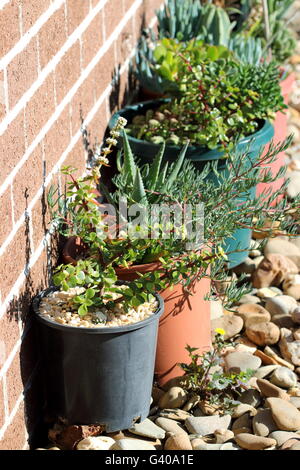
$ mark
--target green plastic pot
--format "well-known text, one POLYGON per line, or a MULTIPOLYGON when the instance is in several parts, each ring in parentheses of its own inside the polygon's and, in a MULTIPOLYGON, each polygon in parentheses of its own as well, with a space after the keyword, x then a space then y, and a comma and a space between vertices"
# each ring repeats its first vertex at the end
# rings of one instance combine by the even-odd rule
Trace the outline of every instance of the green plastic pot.
MULTIPOLYGON (((259 130, 255 133, 249 136, 242 138, 236 145, 235 150, 237 155, 247 151, 251 160, 253 161, 257 160, 261 150, 274 137, 274 129, 272 125, 269 121, 261 121, 259 130)), ((237 229, 232 238, 228 238, 223 245, 226 252, 233 252, 228 255, 229 262, 229 268, 233 268, 243 262, 248 255, 251 237, 251 229, 237 229)), ((186 154, 186 158, 191 159, 199 171, 203 170, 206 164, 214 161, 218 161, 218 172, 226 177, 226 173, 228 169, 226 161, 223 151, 218 149, 209 150, 204 146, 200 146, 190 145, 186 154)), ((115 113, 109 121, 109 128, 114 127, 118 118, 123 116, 130 123, 135 115, 141 114, 145 114, 147 110, 157 108, 162 104, 167 102, 171 99, 165 98, 164 99, 154 100, 144 102, 128 106, 115 113)), ((138 156, 141 162, 146 163, 151 162, 161 146, 159 145, 132 137, 128 133, 128 139, 133 153, 138 156)), ((165 150, 164 159, 172 162, 177 158, 181 148, 181 146, 167 145, 165 150)), ((256 192, 256 186, 246 193, 236 202, 242 202, 243 200, 254 199, 256 192)), ((215 174, 211 173, 207 177, 217 185, 218 183, 218 178, 215 174)), ((119 146, 122 147, 122 142, 119 142, 119 146)))

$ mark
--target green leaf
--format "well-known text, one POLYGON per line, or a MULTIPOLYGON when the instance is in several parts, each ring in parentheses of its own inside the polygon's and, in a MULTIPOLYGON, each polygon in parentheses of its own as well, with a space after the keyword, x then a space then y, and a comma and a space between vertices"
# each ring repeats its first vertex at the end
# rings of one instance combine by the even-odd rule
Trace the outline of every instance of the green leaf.
POLYGON ((137 169, 129 142, 125 130, 123 130, 123 139, 124 157, 124 161, 123 170, 130 183, 133 183, 135 178, 137 169))
POLYGON ((139 168, 137 168, 135 178, 131 195, 131 197, 134 201, 138 203, 143 203, 145 206, 147 203, 147 198, 141 175, 139 168))
POLYGON ((189 140, 182 149, 177 160, 175 165, 172 171, 167 180, 166 184, 162 187, 161 192, 166 192, 167 188, 171 187, 176 180, 176 179, 181 168, 189 145, 189 140))
POLYGON ((159 176, 161 164, 163 157, 165 149, 165 142, 164 142, 161 147, 159 151, 155 157, 149 171, 148 180, 149 178, 149 189, 155 190, 157 187, 158 176, 159 176))
POLYGON ((78 314, 81 316, 85 316, 87 314, 88 310, 87 306, 84 304, 80 306, 78 310, 78 314))
POLYGON ((92 299, 95 295, 95 290, 92 288, 88 288, 85 293, 85 297, 88 299, 92 299))

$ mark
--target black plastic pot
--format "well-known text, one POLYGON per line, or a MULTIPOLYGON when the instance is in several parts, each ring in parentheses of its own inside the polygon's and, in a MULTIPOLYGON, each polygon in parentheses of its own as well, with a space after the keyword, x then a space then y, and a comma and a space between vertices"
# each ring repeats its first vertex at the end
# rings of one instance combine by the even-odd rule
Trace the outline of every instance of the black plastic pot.
POLYGON ((155 314, 143 321, 126 326, 107 328, 85 328, 65 326, 39 316, 39 304, 42 297, 46 296, 55 289, 50 288, 40 293, 34 300, 33 306, 37 323, 37 329, 43 364, 45 386, 47 414, 54 420, 61 418, 68 424, 95 424, 104 425, 107 432, 111 432, 129 428, 134 422, 145 419, 149 412, 152 388, 157 338, 158 322, 164 310, 162 297, 156 294, 159 305, 155 314))

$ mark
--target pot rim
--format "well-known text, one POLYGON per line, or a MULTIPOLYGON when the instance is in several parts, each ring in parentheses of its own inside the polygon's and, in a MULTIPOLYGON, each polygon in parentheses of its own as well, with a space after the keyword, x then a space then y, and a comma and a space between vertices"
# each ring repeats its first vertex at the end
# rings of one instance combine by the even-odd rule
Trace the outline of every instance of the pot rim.
MULTIPOLYGON (((161 296, 156 292, 153 294, 158 302, 158 306, 156 311, 152 315, 146 319, 129 325, 120 326, 116 327, 98 327, 94 328, 80 327, 60 324, 51 319, 46 318, 41 316, 39 312, 39 305, 42 298, 46 297, 52 292, 59 290, 59 288, 54 286, 50 286, 50 287, 40 292, 33 300, 32 304, 35 317, 39 322, 52 328, 65 331, 70 333, 75 331, 84 333, 89 334, 109 334, 124 333, 142 328, 160 318, 164 311, 164 302, 161 296)), ((122 285, 126 283, 125 281, 121 281, 122 285)))
MULTIPOLYGON (((162 104, 171 100, 171 98, 160 98, 162 99, 149 100, 126 106, 113 114, 108 124, 109 129, 113 128, 116 122, 116 120, 126 112, 131 110, 138 114, 138 109, 142 109, 146 106, 153 104, 162 104)), ((272 130, 274 136, 274 131, 273 126, 270 121, 265 119, 266 120, 259 120, 263 125, 254 133, 240 139, 236 144, 237 150, 239 146, 250 144, 253 140, 261 137, 272 130)), ((211 150, 207 147, 199 145, 189 145, 189 151, 194 152, 201 149, 203 155, 209 152, 218 152, 219 156, 208 160, 216 160, 221 159, 224 152, 219 146, 211 150)), ((157 144, 144 140, 138 139, 128 134, 128 140, 135 144, 141 144, 147 148, 155 148, 157 152, 162 144, 157 144)), ((176 155, 180 152, 182 146, 172 145, 166 144, 166 147, 176 155)), ((193 161, 193 158, 188 158, 193 161)))

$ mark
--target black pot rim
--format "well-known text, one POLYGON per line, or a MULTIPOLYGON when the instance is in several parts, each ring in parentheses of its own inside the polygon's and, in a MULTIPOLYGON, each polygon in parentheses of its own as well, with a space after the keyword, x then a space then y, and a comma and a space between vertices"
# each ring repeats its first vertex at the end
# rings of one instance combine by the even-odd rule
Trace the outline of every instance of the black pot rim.
MULTIPOLYGON (((59 290, 59 288, 52 286, 40 292, 33 300, 32 304, 35 317, 39 322, 52 328, 65 331, 70 333, 75 331, 90 334, 109 334, 124 333, 142 328, 146 326, 150 323, 160 318, 164 311, 164 302, 161 296, 157 293, 153 294, 158 302, 158 308, 151 316, 144 320, 128 325, 124 326, 112 327, 98 327, 94 328, 80 327, 66 325, 60 324, 51 319, 41 316, 39 312, 39 305, 41 300, 46 297, 51 293, 55 291, 59 290)), ((126 282, 122 282, 123 285, 126 282)))

